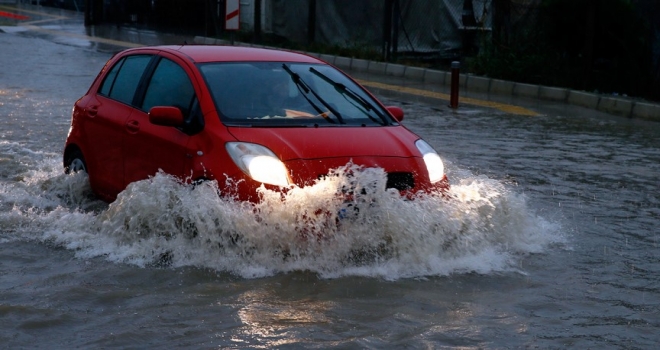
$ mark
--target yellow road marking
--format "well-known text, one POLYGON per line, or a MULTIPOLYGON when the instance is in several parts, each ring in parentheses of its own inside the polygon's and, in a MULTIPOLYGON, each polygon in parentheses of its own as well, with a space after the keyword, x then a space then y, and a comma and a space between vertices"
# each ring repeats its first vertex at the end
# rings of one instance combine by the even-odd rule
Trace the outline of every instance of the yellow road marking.
MULTIPOLYGON (((413 88, 363 80, 355 80, 365 86, 370 87, 420 96, 445 100, 450 101, 450 95, 443 93, 436 92, 413 88)), ((498 109, 504 112, 518 115, 531 116, 539 116, 540 114, 531 110, 518 106, 471 98, 461 97, 460 102, 466 104, 498 109)))

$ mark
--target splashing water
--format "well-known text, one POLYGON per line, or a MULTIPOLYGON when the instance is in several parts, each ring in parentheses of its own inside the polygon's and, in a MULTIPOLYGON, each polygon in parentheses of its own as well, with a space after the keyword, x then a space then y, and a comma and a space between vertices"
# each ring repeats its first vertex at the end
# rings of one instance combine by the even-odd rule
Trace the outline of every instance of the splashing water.
POLYGON ((454 180, 449 195, 419 195, 413 200, 403 199, 395 190, 385 190, 385 173, 379 169, 363 169, 348 165, 312 186, 292 189, 283 193, 260 189, 261 203, 255 204, 219 196, 216 182, 208 182, 193 186, 161 173, 149 179, 131 184, 109 205, 94 198, 85 174, 63 175, 58 157, 44 154, 37 162, 14 181, 0 183, 0 223, 3 239, 35 240, 73 250, 78 258, 103 257, 112 262, 134 264, 138 266, 196 266, 229 272, 249 279, 294 271, 312 271, 326 278, 354 275, 395 279, 471 272, 484 273, 517 270, 517 260, 526 254, 543 252, 549 245, 563 241, 559 225, 536 215, 528 208, 524 196, 513 192, 500 182, 468 174, 454 180), (348 189, 357 194, 348 197, 339 195, 348 189))

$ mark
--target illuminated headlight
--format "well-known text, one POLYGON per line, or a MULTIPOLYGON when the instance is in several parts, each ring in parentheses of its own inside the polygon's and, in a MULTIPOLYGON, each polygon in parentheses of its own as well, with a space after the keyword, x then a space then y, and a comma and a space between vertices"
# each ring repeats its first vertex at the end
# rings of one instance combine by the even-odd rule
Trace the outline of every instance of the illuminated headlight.
POLYGON ((232 159, 239 168, 254 180, 258 182, 284 187, 289 185, 287 170, 285 166, 272 151, 265 147, 257 144, 240 142, 230 142, 226 144, 226 148, 232 159))
POLYGON ((444 165, 440 157, 434 149, 427 143, 421 139, 415 142, 415 144, 418 149, 421 153, 429 174, 429 178, 431 183, 437 182, 443 179, 444 175, 444 165))

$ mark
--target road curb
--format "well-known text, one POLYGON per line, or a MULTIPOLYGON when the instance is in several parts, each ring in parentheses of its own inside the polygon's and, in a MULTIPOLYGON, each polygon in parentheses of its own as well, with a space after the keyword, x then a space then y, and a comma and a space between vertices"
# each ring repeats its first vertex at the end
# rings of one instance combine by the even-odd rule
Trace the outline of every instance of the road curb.
MULTIPOLYGON (((471 92, 506 95, 558 102, 563 102, 569 104, 597 110, 606 113, 630 118, 656 121, 660 121, 660 104, 635 100, 623 97, 606 95, 562 88, 520 83, 468 74, 459 74, 459 87, 471 92)), ((333 55, 308 52, 301 52, 320 59, 343 69, 382 75, 399 77, 423 83, 449 85, 450 79, 450 73, 446 71, 381 62, 333 55)), ((217 45, 226 45, 230 43, 225 40, 198 36, 193 39, 196 44, 217 45)), ((278 48, 244 43, 235 43, 239 46, 259 47, 276 49, 278 48)))

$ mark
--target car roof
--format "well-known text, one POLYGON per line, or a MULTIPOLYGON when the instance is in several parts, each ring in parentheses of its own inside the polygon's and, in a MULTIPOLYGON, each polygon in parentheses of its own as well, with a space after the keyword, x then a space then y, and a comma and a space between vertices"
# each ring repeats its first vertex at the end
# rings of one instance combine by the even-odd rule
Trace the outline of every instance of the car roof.
POLYGON ((324 63, 316 58, 296 52, 273 49, 233 46, 205 45, 173 45, 167 46, 144 47, 132 50, 138 50, 153 49, 161 51, 166 51, 178 55, 182 54, 186 56, 195 63, 218 62, 233 62, 250 61, 257 62, 261 61, 268 62, 291 62, 314 63, 324 63))

